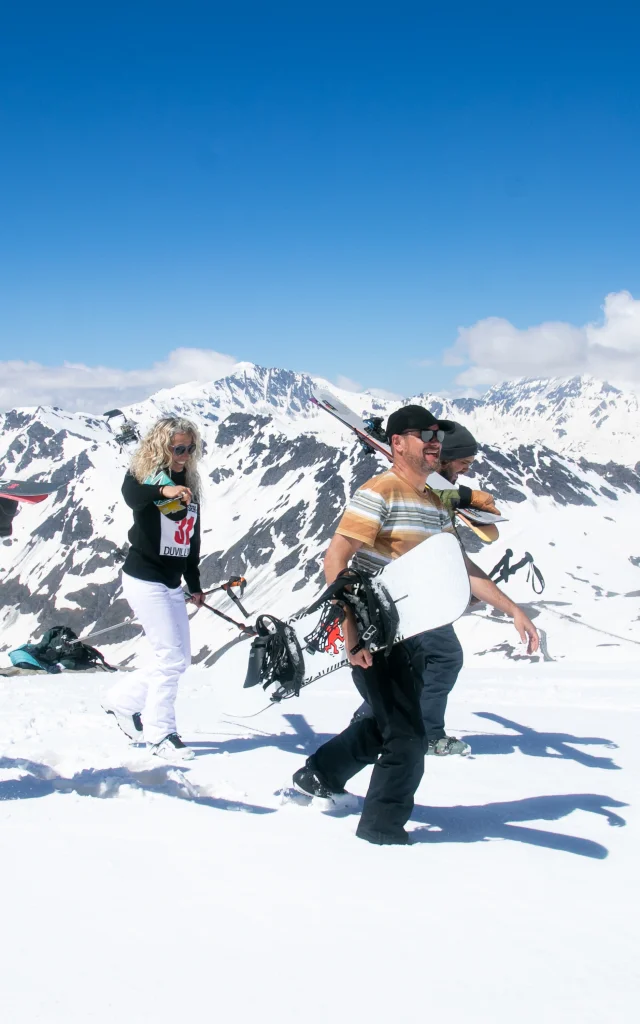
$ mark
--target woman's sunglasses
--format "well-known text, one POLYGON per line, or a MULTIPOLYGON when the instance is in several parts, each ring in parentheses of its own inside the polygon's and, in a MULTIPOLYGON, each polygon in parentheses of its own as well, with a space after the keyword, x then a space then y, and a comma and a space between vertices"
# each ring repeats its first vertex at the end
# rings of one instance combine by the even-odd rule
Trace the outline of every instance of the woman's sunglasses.
POLYGON ((170 446, 170 450, 178 457, 182 456, 186 454, 192 455, 196 450, 197 444, 193 443, 189 445, 178 444, 180 445, 170 446))

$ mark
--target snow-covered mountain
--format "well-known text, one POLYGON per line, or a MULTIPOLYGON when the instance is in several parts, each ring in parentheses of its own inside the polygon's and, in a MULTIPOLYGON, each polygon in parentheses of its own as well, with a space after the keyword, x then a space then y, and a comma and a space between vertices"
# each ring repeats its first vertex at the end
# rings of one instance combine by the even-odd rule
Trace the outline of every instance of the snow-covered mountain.
MULTIPOLYGON (((481 398, 460 398, 448 399, 430 392, 423 392, 410 399, 428 407, 438 415, 465 422, 479 440, 488 444, 501 444, 513 447, 522 444, 544 444, 558 453, 606 464, 612 462, 638 468, 640 456, 640 409, 637 393, 625 393, 605 382, 589 377, 575 377, 568 379, 523 379, 494 386, 481 398)), ((382 415, 399 404, 381 401, 366 393, 359 395, 345 393, 345 400, 360 413, 373 407, 380 410, 377 414, 382 415)))
MULTIPOLYGON (((468 483, 492 491, 508 520, 496 545, 483 546, 465 530, 464 542, 485 569, 490 569, 509 545, 517 558, 529 549, 544 574, 548 586, 533 611, 549 637, 549 658, 570 657, 578 647, 592 649, 594 658, 635 653, 631 640, 639 641, 640 550, 637 535, 640 483, 635 463, 640 431, 637 400, 595 380, 577 378, 570 381, 522 381, 492 389, 483 399, 444 399, 434 395, 414 396, 437 414, 464 421, 484 444, 468 483)), ((250 582, 245 601, 251 612, 292 613, 319 590, 322 556, 349 493, 384 466, 335 421, 309 403, 314 380, 305 375, 241 364, 231 376, 206 385, 190 384, 162 391, 126 411, 144 431, 158 416, 172 411, 195 419, 205 438, 202 583, 209 588, 233 573, 244 573, 250 582)), ((37 506, 23 508, 15 523, 13 538, 0 547, 0 648, 7 651, 61 622, 80 632, 120 624, 130 611, 120 595, 119 570, 126 548, 130 514, 119 494, 130 451, 121 451, 103 418, 42 408, 10 411, 0 417, 0 478, 48 480, 61 485, 55 496, 37 506)), ((470 656, 516 657, 511 628, 499 617, 480 610, 461 622, 470 656)), ((203 610, 194 619, 192 634, 196 661, 207 665, 234 631, 203 610)), ((125 663, 135 659, 139 646, 139 629, 122 625, 97 641, 109 660, 125 663)), ((400 403, 333 389, 358 412, 385 416, 400 403)), ((512 597, 530 602, 534 596, 524 578, 508 583, 512 597)))

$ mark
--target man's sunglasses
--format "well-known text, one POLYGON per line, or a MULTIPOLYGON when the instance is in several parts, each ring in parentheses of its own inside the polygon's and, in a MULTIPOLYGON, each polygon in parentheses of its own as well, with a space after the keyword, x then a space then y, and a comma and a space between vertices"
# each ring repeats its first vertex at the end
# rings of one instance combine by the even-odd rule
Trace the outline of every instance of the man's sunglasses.
POLYGON ((193 443, 189 445, 178 444, 180 445, 170 446, 170 450, 178 457, 182 456, 186 454, 192 455, 196 450, 197 444, 193 443))
MULTIPOLYGON (((435 440, 441 444, 444 440, 445 435, 445 431, 440 429, 428 429, 426 430, 418 431, 423 442, 426 443, 435 440)), ((406 431, 403 433, 415 436, 416 432, 412 430, 410 431, 406 431)))

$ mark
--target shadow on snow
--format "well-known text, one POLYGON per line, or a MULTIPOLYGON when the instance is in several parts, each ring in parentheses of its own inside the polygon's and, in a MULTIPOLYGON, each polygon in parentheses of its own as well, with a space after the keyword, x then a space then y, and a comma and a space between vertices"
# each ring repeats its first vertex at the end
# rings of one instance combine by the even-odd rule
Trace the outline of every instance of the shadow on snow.
POLYGON ((445 842, 469 843, 496 840, 509 840, 597 859, 605 859, 609 853, 606 847, 589 839, 523 826, 519 823, 530 821, 556 821, 578 810, 605 816, 610 826, 618 827, 626 825, 626 820, 609 808, 628 806, 610 797, 597 794, 557 794, 472 806, 436 807, 416 806, 411 819, 429 826, 411 832, 412 842, 434 843, 445 842))
MULTIPOLYGON (((412 841, 424 843, 468 843, 498 840, 510 840, 596 859, 605 859, 608 854, 606 847, 588 839, 525 826, 519 823, 530 821, 556 821, 578 810, 605 816, 610 826, 625 826, 625 819, 610 809, 627 805, 608 796, 587 793, 550 795, 479 805, 447 807, 415 806, 411 820, 429 826, 412 831, 412 841)), ((568 743, 596 743, 614 747, 610 740, 553 733, 540 733, 509 720, 487 713, 480 713, 479 717, 484 717, 519 733, 515 736, 488 735, 467 737, 475 754, 511 754, 517 749, 532 756, 559 756, 578 761, 590 767, 619 768, 608 759, 587 755, 568 747, 568 743), (557 751, 556 755, 548 754, 547 747, 557 751)), ((302 714, 285 714, 285 718, 293 731, 276 734, 259 731, 252 727, 253 735, 192 745, 201 748, 203 753, 213 751, 236 753, 268 747, 304 756, 313 752, 333 734, 316 734, 302 714)))
MULTIPOLYGON (((584 766, 614 770, 621 769, 610 757, 598 756, 575 749, 574 745, 598 745, 617 750, 616 744, 606 738, 596 737, 582 737, 564 733, 538 732, 531 728, 489 712, 476 712, 477 717, 483 718, 513 731, 517 735, 493 734, 466 735, 465 739, 470 745, 472 755, 504 755, 511 754, 518 750, 525 755, 537 757, 559 757, 578 762, 584 766)), ((332 738, 333 734, 315 733, 302 714, 283 714, 293 731, 274 733, 261 730, 248 726, 252 734, 239 736, 231 739, 189 743, 199 754, 222 753, 242 753, 266 747, 278 749, 284 752, 305 755, 311 754, 323 743, 332 738)))
POLYGON ((499 755, 512 754, 517 750, 526 755, 534 757, 557 757, 575 761, 584 766, 618 771, 621 767, 615 763, 612 758, 590 754, 575 748, 575 746, 598 745, 617 750, 617 745, 608 739, 600 737, 582 737, 564 733, 540 732, 511 720, 489 712, 475 712, 476 716, 498 724, 507 729, 513 730, 517 735, 491 734, 468 735, 464 738, 470 745, 472 755, 499 755))
MULTIPOLYGON (((424 825, 412 831, 412 841, 419 843, 465 843, 508 840, 602 860, 609 854, 605 846, 584 838, 523 826, 522 822, 557 821, 576 811, 603 815, 610 826, 625 826, 626 820, 610 809, 628 806, 608 796, 586 793, 548 795, 487 804, 447 807, 415 806, 411 820, 424 825)), ((273 813, 276 809, 213 796, 189 781, 182 769, 169 765, 159 765, 149 769, 134 769, 123 767, 82 770, 70 778, 61 777, 49 766, 25 759, 0 757, 0 769, 17 769, 25 773, 21 778, 0 781, 0 800, 37 798, 58 792, 105 798, 117 797, 124 787, 168 795, 211 808, 260 814, 273 813)), ((531 756, 548 756, 547 747, 557 751, 556 755, 577 761, 590 767, 618 768, 608 759, 582 754, 566 744, 598 743, 613 746, 608 740, 557 733, 540 733, 491 713, 477 714, 519 733, 515 736, 468 736, 474 754, 506 754, 518 749, 531 756)), ((253 730, 254 734, 229 740, 190 744, 202 753, 242 752, 269 747, 300 755, 308 755, 333 734, 316 734, 302 714, 286 714, 285 718, 294 732, 275 734, 253 730)))
POLYGON ((19 758, 5 758, 0 758, 0 769, 17 769, 25 773, 21 778, 0 781, 0 800, 25 799, 42 797, 55 793, 72 793, 105 799, 118 797, 124 788, 146 791, 187 800, 200 805, 221 810, 242 811, 258 814, 273 813, 274 809, 209 795, 206 790, 191 783, 181 769, 171 765, 159 765, 149 769, 132 769, 124 767, 97 769, 85 769, 68 778, 59 775, 49 766, 19 758))
POLYGON ((320 745, 334 737, 334 733, 323 734, 315 732, 302 714, 282 714, 294 732, 273 733, 257 729, 252 726, 247 726, 253 735, 240 735, 229 740, 189 741, 189 745, 199 755, 214 753, 242 753, 264 748, 273 748, 288 753, 310 756, 320 745))

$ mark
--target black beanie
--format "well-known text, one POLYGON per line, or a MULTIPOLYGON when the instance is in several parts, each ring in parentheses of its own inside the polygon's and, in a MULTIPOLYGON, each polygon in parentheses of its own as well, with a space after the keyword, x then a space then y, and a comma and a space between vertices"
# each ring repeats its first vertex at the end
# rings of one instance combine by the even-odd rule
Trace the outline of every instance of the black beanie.
POLYGON ((441 460, 446 462, 461 458, 474 457, 478 454, 478 445, 475 439, 468 429, 456 422, 453 423, 453 431, 446 433, 442 443, 441 456, 441 460))

